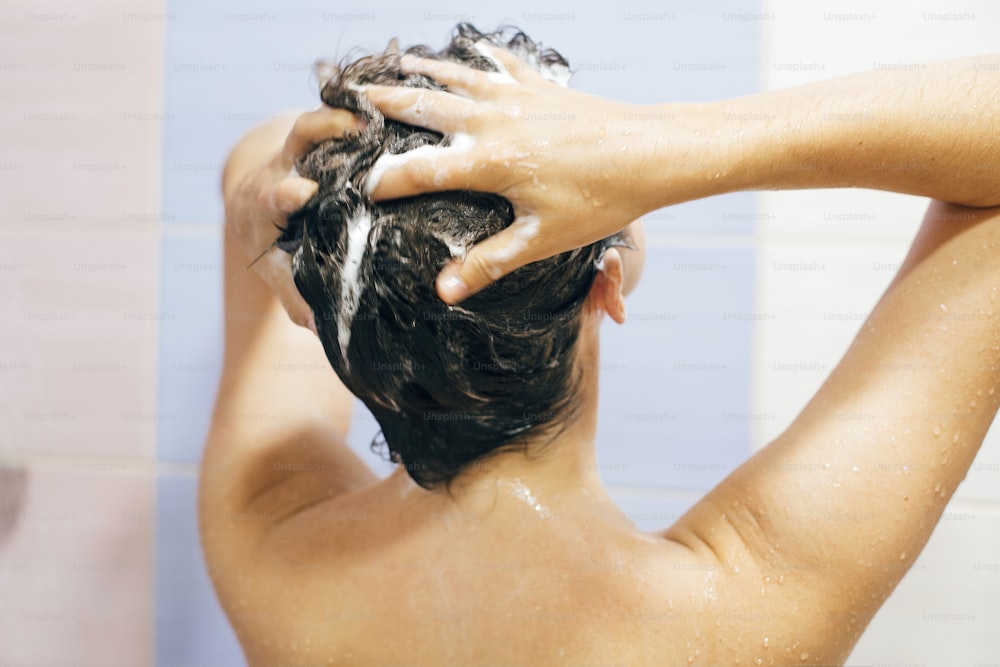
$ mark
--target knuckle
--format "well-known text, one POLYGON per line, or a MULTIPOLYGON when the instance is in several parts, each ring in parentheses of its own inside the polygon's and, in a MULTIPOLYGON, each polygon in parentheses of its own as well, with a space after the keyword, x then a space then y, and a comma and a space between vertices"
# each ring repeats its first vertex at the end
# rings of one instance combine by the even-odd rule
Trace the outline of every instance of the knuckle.
POLYGON ((503 266, 495 261, 491 257, 480 254, 470 254, 466 259, 463 273, 466 273, 467 281, 469 284, 484 285, 496 281, 506 273, 503 266), (473 280, 467 280, 470 276, 473 280))
POLYGON ((435 176, 438 170, 431 163, 412 161, 404 166, 403 171, 408 182, 411 186, 419 188, 426 187, 433 184, 435 176))

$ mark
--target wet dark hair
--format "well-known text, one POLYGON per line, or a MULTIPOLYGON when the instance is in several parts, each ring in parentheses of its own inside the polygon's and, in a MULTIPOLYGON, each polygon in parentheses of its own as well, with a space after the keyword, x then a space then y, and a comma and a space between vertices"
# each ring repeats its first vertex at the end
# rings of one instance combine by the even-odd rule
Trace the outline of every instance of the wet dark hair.
MULTIPOLYGON (((367 122, 365 129, 321 144, 298 162, 297 172, 320 183, 318 193, 290 218, 277 244, 292 254, 295 283, 315 314, 317 329, 332 367, 349 389, 365 403, 379 423, 392 460, 403 465, 417 483, 429 489, 449 482, 472 463, 498 451, 525 447, 526 438, 564 430, 579 409, 575 350, 583 305, 596 274, 596 265, 609 245, 624 245, 615 237, 520 268, 453 308, 436 296, 434 278, 448 260, 513 223, 511 203, 499 196, 467 191, 452 191, 374 203, 365 192, 365 180, 380 155, 401 153, 428 145, 447 145, 451 137, 387 119, 352 85, 370 83, 442 90, 443 86, 424 76, 400 72, 400 52, 393 42, 384 54, 365 57, 344 66, 321 65, 321 99, 329 106, 350 109, 367 122)), ((552 79, 569 78, 568 64, 555 50, 543 50, 522 32, 507 28, 487 35, 462 23, 445 49, 436 53, 425 46, 411 47, 406 53, 454 61, 485 71, 500 71, 501 67, 474 47, 479 39, 508 48, 552 79)))

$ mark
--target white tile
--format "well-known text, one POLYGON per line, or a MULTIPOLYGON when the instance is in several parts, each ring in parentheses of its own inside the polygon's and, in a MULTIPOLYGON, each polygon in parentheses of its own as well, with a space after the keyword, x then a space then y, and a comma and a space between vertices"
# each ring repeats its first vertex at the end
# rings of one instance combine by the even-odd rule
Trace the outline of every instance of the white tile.
POLYGON ((923 0, 919 2, 904 0, 845 0, 835 3, 800 2, 796 0, 763 0, 764 11, 772 18, 763 22, 762 85, 764 89, 782 88, 853 72, 870 71, 885 65, 929 62, 935 60, 987 53, 996 51, 996 27, 1000 20, 1000 6, 993 0, 923 0))
POLYGON ((795 243, 771 241, 758 247, 757 265, 753 371, 753 445, 756 450, 778 435, 787 427, 837 364, 893 276, 908 247, 906 243, 854 244, 822 247, 813 243, 795 243))
POLYGON ((831 243, 842 243, 854 240, 871 240, 908 243, 918 229, 928 205, 927 198, 877 191, 853 189, 835 189, 831 190, 809 190, 759 193, 758 238, 765 240, 773 238, 831 243))

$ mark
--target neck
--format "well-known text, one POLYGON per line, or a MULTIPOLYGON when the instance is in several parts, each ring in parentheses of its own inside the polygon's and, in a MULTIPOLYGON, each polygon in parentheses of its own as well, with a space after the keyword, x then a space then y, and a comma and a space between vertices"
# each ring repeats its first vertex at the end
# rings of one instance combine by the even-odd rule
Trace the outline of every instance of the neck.
POLYGON ((441 502, 443 507, 454 506, 468 513, 489 507, 491 513, 502 506, 514 513, 543 515, 572 506, 576 512, 584 505, 614 507, 598 473, 595 444, 597 409, 597 372, 598 364, 596 332, 585 331, 578 360, 582 374, 579 392, 580 405, 576 418, 556 436, 544 436, 528 442, 525 448, 499 453, 473 463, 456 478, 447 489, 443 487, 430 491, 420 489, 400 468, 393 476, 403 496, 421 504, 441 502))

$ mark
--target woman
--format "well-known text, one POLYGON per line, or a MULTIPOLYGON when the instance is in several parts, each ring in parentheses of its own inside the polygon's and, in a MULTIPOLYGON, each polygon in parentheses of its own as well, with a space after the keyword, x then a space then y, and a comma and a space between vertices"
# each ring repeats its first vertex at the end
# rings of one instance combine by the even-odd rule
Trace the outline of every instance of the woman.
MULTIPOLYGON (((274 121, 250 133, 232 152, 223 179, 227 210, 226 357, 214 419, 203 463, 201 509, 203 543, 215 584, 251 664, 430 665, 842 664, 864 628, 920 552, 974 456, 998 408, 999 326, 995 301, 1000 279, 1000 158, 995 110, 1000 89, 1000 58, 957 61, 905 72, 874 72, 801 88, 708 104, 668 104, 651 111, 591 97, 553 84, 498 43, 524 54, 523 41, 490 35, 473 44, 481 72, 454 62, 394 57, 413 89, 354 81, 364 95, 331 97, 358 113, 329 108, 274 121), (735 190, 851 186, 893 190, 934 198, 907 259, 840 364, 788 430, 732 473, 674 525, 656 535, 638 531, 611 502, 595 470, 594 443, 600 320, 625 320, 624 296, 637 277, 642 255, 614 244, 642 247, 640 231, 609 241, 644 213, 675 203, 735 190), (454 189, 499 193, 511 203, 502 231, 480 242, 490 224, 461 240, 450 225, 407 225, 400 217, 433 218, 411 200, 376 207, 368 202, 454 189), (351 395, 324 370, 327 363, 374 408, 399 469, 381 482, 343 445, 351 395), (448 146, 426 136, 407 157, 387 157, 365 144, 379 118, 365 98, 389 118, 451 136, 448 146), (501 409, 546 368, 549 357, 558 372, 548 408, 512 414, 501 409), (479 331, 524 342, 525 368, 512 367, 516 345, 457 364, 476 343, 453 333, 479 331), (489 309, 502 299, 545 299, 562 295, 514 328, 510 311, 489 309), (287 230, 251 273, 237 272, 276 240, 275 224, 287 230), (308 332, 289 325, 283 310, 321 335, 326 359, 308 332), (541 114, 571 114, 573 124, 538 123, 541 114), (427 293, 433 273, 444 265, 436 290, 450 308, 427 293), (280 423, 246 418, 263 410, 282 416, 280 423), (837 414, 875 414, 861 427, 837 414), (943 416, 931 429, 918 428, 927 412, 943 416), (819 521, 830 513, 858 516, 853 522, 819 521), (405 241, 409 232, 426 235, 417 250, 405 241), (583 294, 553 282, 567 274, 583 294), (295 164, 322 182, 288 174, 295 164), (404 310, 413 300, 434 317, 404 310), (887 459, 906 463, 894 469, 872 464, 887 459), (443 367, 451 385, 433 384, 443 367), (295 286, 287 250, 295 251, 295 286), (409 282, 393 283, 404 265, 409 282), (334 156, 356 161, 347 170, 334 156)), ((476 206, 505 215, 502 203, 477 201, 476 206)))

